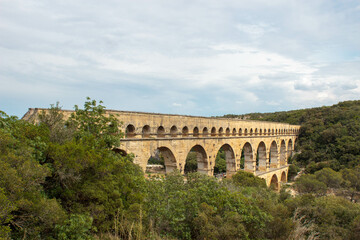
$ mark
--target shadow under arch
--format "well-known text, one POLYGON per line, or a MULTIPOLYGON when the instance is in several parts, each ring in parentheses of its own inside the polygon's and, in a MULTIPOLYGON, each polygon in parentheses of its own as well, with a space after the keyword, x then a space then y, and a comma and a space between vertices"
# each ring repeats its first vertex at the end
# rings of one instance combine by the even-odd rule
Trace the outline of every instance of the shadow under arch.
POLYGON ((262 141, 261 141, 258 146, 257 150, 256 163, 256 170, 261 171, 266 171, 267 166, 266 159, 266 146, 264 142, 262 141))
POLYGON ((223 144, 219 149, 217 152, 213 174, 216 175, 226 173, 227 176, 231 176, 232 174, 236 173, 236 163, 235 154, 233 148, 228 144, 223 144))
MULTIPOLYGON (((184 168, 184 172, 185 174, 191 172, 197 172, 195 171, 202 173, 207 174, 209 169, 208 166, 208 159, 207 154, 204 148, 200 145, 194 145, 190 150, 187 156, 186 161, 184 168)), ((182 171, 182 169, 179 170, 182 171)))

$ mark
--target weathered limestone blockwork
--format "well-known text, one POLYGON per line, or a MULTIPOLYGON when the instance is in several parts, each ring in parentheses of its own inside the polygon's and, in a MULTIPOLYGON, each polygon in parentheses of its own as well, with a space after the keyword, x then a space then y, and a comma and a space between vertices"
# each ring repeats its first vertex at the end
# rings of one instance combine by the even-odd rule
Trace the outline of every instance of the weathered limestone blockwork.
MULTIPOLYGON (((287 164, 287 159, 293 152, 300 126, 282 123, 233 119, 200 117, 179 115, 161 114, 108 110, 107 113, 114 114, 122 123, 122 130, 125 134, 125 138, 121 142, 120 151, 128 153, 133 153, 135 157, 134 161, 142 167, 145 171, 148 159, 157 152, 161 153, 165 161, 165 171, 169 173, 175 169, 184 170, 187 155, 191 150, 197 153, 198 171, 213 176, 216 156, 221 147, 225 151, 227 164, 227 176, 231 175, 240 170, 240 160, 243 152, 245 160, 244 170, 266 179, 267 184, 278 185, 281 181, 286 182, 288 169, 287 164)), ((39 111, 46 111, 46 109, 29 109, 22 119, 36 121, 39 111)), ((63 110, 65 117, 69 116, 73 111, 63 110)))

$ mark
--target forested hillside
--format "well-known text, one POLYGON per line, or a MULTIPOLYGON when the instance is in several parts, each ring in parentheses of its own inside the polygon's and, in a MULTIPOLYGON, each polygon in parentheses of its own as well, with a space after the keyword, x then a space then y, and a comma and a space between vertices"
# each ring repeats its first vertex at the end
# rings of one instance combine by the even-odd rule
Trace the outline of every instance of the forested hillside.
MULTIPOLYGON (((219 180, 213 177, 191 172, 185 177, 176 171, 163 177, 146 178, 138 165, 134 164, 132 155, 124 156, 112 151, 113 146, 118 146, 122 134, 118 129, 119 123, 114 116, 104 116, 105 107, 89 98, 82 110, 75 105, 75 112, 69 120, 64 120, 58 105, 52 107, 50 113, 41 115, 40 122, 34 124, 0 113, 0 239, 57 239, 61 240, 104 239, 229 239, 360 239, 360 205, 356 202, 360 184, 360 172, 358 166, 358 137, 356 133, 358 124, 358 103, 353 102, 341 103, 337 112, 330 107, 317 111, 311 109, 282 113, 259 115, 264 120, 278 115, 287 114, 282 121, 301 121, 303 127, 300 137, 299 154, 289 161, 306 166, 309 173, 299 178, 293 186, 299 194, 293 196, 283 187, 280 193, 266 187, 264 180, 256 177, 252 174, 240 171, 228 179, 219 180), (347 139, 349 144, 341 143, 340 139, 347 139), (341 158, 344 154, 348 154, 346 158, 341 158)), ((217 172, 223 171, 219 164, 217 172)), ((219 154, 218 159, 224 158, 219 154)))
POLYGON ((296 157, 296 161, 303 166, 310 164, 314 167, 314 163, 324 162, 320 166, 329 166, 335 170, 339 170, 343 168, 354 168, 360 164, 360 101, 345 101, 332 106, 298 110, 284 112, 266 113, 257 113, 242 115, 225 115, 225 117, 242 118, 256 120, 282 122, 301 125, 299 140, 297 149, 299 153, 296 157))

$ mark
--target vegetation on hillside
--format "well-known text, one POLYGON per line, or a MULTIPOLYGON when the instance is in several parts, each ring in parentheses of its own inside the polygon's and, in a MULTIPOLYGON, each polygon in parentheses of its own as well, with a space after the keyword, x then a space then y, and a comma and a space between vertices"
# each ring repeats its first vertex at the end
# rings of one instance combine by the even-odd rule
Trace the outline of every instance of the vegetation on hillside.
MULTIPOLYGON (((231 178, 220 181, 213 177, 191 172, 195 166, 190 166, 186 180, 178 171, 165 176, 146 179, 139 166, 133 163, 132 155, 124 156, 111 150, 113 146, 118 146, 121 135, 118 129, 119 123, 114 116, 104 115, 105 107, 88 98, 82 110, 75 106, 75 112, 68 121, 64 120, 58 105, 53 106, 49 112, 40 116, 40 123, 34 124, 0 113, 0 239, 206 239, 360 239, 360 206, 354 202, 360 187, 360 169, 357 160, 357 142, 353 144, 351 137, 357 141, 355 119, 356 104, 352 103, 341 106, 341 116, 332 116, 335 122, 330 125, 327 121, 329 113, 320 113, 321 121, 311 117, 301 118, 304 126, 299 137, 299 154, 294 159, 297 165, 306 166, 306 173, 293 184, 299 195, 293 196, 283 189, 279 194, 267 188, 263 180, 245 172, 238 172, 231 178), (343 139, 350 141, 349 145, 340 143, 343 139), (329 190, 335 191, 337 196, 327 194, 329 190), (336 126, 335 136, 329 129, 336 126), (341 152, 349 155, 346 159, 342 158, 341 152), (350 112, 343 115, 343 107, 350 112), (328 151, 332 142, 334 149, 328 151), (314 122, 324 122, 320 126, 314 122)), ((219 151, 216 162, 217 172, 225 172, 224 151, 219 151)), ((295 113, 287 118, 293 120, 301 113, 295 113)))

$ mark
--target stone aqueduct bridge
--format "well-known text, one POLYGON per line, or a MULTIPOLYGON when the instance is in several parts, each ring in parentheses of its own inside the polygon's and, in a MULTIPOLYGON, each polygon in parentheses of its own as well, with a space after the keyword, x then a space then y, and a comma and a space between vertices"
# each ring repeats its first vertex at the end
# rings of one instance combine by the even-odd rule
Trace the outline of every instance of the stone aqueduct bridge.
MULTIPOLYGON (((178 168, 183 173, 187 156, 190 151, 196 152, 198 171, 213 176, 216 156, 220 149, 224 150, 226 155, 227 175, 231 175, 241 169, 240 160, 243 153, 244 157, 244 170, 250 172, 266 180, 267 185, 274 184, 278 187, 280 182, 286 182, 288 170, 287 159, 293 152, 300 126, 282 123, 233 119, 201 117, 177 115, 107 110, 108 113, 114 114, 122 123, 122 130, 125 134, 125 138, 121 142, 120 148, 115 150, 122 153, 133 153, 135 157, 134 162, 140 165, 145 172, 149 157, 159 153, 164 157, 166 174, 178 168)), ((32 108, 24 115, 23 119, 30 120, 36 119, 38 112, 47 109, 32 108)), ((66 118, 73 111, 63 110, 66 118)))

